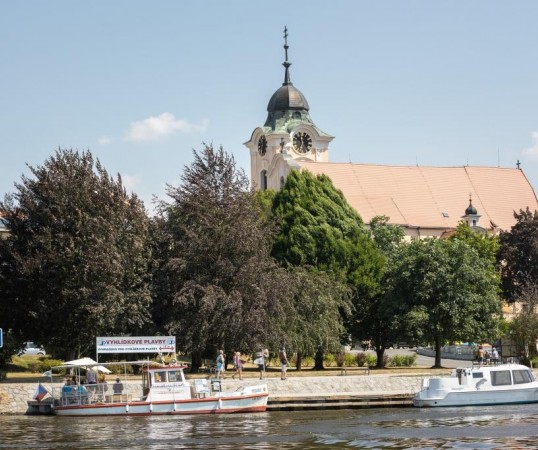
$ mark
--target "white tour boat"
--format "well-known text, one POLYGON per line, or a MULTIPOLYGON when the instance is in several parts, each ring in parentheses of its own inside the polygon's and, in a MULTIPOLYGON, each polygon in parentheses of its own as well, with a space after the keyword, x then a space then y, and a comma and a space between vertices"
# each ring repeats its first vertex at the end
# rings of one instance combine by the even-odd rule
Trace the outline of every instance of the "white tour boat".
MULTIPOLYGON (((60 393, 52 392, 54 413, 59 416, 153 415, 176 414, 209 414, 220 413, 265 412, 268 398, 267 385, 243 386, 232 392, 220 392, 221 380, 212 380, 209 384, 207 379, 194 379, 193 384, 185 379, 184 370, 186 366, 176 365, 166 365, 146 362, 141 364, 142 379, 139 396, 132 395, 127 387, 131 385, 123 382, 111 383, 81 384, 66 385, 60 388, 60 393)), ((80 373, 74 377, 75 383, 80 380, 80 373)), ((58 368, 73 368, 73 365, 65 365, 58 368)), ((84 368, 92 370, 92 366, 85 364, 84 368)))
POLYGON ((424 407, 464 406, 485 405, 531 403, 538 402, 538 384, 529 368, 519 364, 504 364, 491 366, 480 366, 469 368, 461 368, 455 369, 450 377, 424 378, 421 389, 413 399, 414 406, 424 407))

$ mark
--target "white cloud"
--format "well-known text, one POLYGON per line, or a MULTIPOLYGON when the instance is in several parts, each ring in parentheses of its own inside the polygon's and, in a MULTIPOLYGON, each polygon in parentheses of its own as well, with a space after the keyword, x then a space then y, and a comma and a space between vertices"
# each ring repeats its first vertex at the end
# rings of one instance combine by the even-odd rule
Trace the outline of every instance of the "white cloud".
POLYGON ((135 190, 134 188, 141 183, 141 179, 139 177, 126 174, 122 174, 121 177, 124 188, 128 191, 134 192, 135 190))
POLYGON ((111 141, 111 139, 107 136, 103 136, 99 138, 97 142, 98 142, 99 145, 106 145, 110 143, 111 141))
POLYGON ((527 149, 523 150, 523 155, 527 156, 531 159, 538 160, 538 132, 533 132, 532 135, 532 143, 533 141, 532 147, 531 147, 527 149))
POLYGON ((206 131, 208 122, 205 118, 201 124, 195 124, 183 119, 178 119, 171 113, 165 112, 158 116, 153 116, 140 121, 132 122, 125 135, 125 140, 138 142, 145 141, 154 141, 167 136, 175 132, 189 133, 206 131))

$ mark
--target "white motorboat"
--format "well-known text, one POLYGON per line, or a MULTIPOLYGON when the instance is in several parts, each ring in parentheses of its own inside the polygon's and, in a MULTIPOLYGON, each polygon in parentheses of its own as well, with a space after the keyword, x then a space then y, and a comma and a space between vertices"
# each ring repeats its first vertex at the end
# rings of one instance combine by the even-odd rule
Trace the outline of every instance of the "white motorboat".
MULTIPOLYGON (((62 387, 59 393, 53 391, 53 412, 60 416, 151 415, 176 414, 204 414, 250 412, 265 412, 269 393, 265 383, 252 386, 244 385, 231 392, 221 392, 221 380, 211 380, 210 386, 207 379, 195 379, 193 384, 185 379, 184 370, 186 366, 176 365, 165 365, 145 362, 142 366, 142 381, 138 398, 125 390, 126 385, 122 382, 114 385, 105 383, 67 385, 62 387)), ((60 368, 68 368, 73 366, 65 365, 60 368)), ((92 366, 85 365, 86 370, 92 366)), ((73 378, 80 380, 80 376, 73 378)))
POLYGON ((504 364, 491 366, 480 366, 469 368, 456 368, 450 377, 424 378, 421 389, 413 399, 414 406, 421 407, 463 406, 484 405, 531 403, 538 402, 538 384, 529 368, 519 364, 504 364))

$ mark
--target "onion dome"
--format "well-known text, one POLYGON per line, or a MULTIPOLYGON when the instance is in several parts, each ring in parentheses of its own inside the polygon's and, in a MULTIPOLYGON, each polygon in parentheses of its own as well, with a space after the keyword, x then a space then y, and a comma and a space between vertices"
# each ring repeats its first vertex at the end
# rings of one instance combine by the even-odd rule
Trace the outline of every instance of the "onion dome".
POLYGON ((477 215, 477 210, 472 204, 472 200, 470 197, 469 201, 469 205, 465 211, 465 215, 477 215))

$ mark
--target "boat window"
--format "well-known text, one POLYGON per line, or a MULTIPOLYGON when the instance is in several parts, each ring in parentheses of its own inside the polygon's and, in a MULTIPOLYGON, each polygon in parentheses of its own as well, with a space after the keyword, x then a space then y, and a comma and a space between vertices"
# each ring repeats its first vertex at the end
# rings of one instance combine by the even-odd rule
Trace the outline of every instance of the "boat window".
POLYGON ((478 379, 484 378, 484 376, 482 372, 473 372, 472 377, 478 379))
POLYGON ((166 373, 165 371, 161 371, 159 372, 155 372, 154 374, 154 378, 155 382, 166 382, 166 373))
POLYGON ((178 382, 182 381, 181 372, 179 371, 169 371, 168 374, 168 380, 171 382, 178 382))
POLYGON ((491 382, 493 386, 508 385, 512 384, 511 383, 511 378, 509 369, 504 371, 492 371, 491 374, 491 382))
POLYGON ((518 384, 529 383, 533 381, 533 377, 530 371, 526 370, 514 370, 513 372, 514 384, 518 384))

